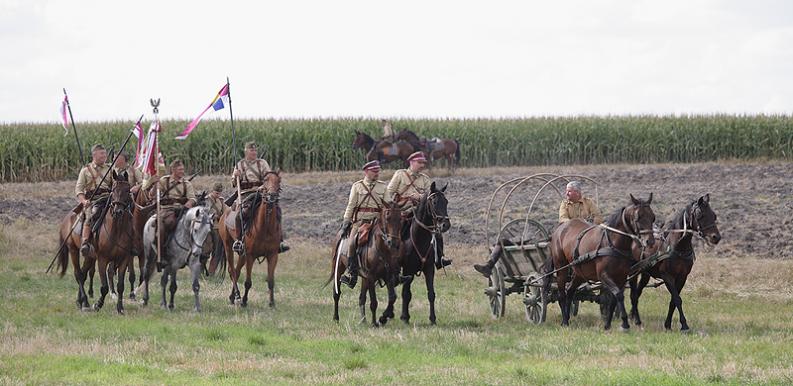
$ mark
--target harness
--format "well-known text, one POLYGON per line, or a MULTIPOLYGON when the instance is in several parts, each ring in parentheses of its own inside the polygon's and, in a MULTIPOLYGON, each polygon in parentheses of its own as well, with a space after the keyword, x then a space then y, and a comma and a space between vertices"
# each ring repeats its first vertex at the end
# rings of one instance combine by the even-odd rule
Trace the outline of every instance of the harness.
POLYGON ((246 166, 247 162, 243 162, 246 160, 242 160, 238 163, 244 181, 240 183, 240 189, 248 189, 259 186, 263 185, 263 175, 261 167, 261 164, 257 158, 256 163, 256 170, 253 172, 259 180, 258 182, 250 182, 247 173, 248 168, 246 166))
POLYGON ((408 201, 411 198, 407 197, 402 197, 412 186, 417 192, 422 193, 416 186, 415 188, 415 183, 418 178, 412 178, 409 172, 405 171, 405 175, 408 179, 409 182, 402 191, 402 192, 397 193, 400 197, 399 201, 404 202, 408 201))
MULTIPOLYGON (((160 200, 162 205, 169 205, 175 202, 182 204, 186 202, 187 194, 186 181, 183 179, 181 182, 182 187, 182 191, 179 198, 165 198, 160 200)), ((179 181, 171 186, 170 181, 171 183, 170 176, 166 176, 165 179, 166 188, 165 191, 161 193, 161 196, 167 196, 171 190, 180 185, 179 181)))
POLYGON ((411 243, 423 266, 425 264, 430 253, 434 250, 436 257, 437 255, 437 235, 441 234, 438 224, 440 220, 446 220, 450 218, 447 216, 441 216, 437 215, 434 205, 429 204, 431 198, 440 193, 438 192, 434 192, 427 196, 425 205, 428 209, 431 217, 432 223, 428 225, 422 222, 417 214, 413 218, 413 223, 425 230, 431 233, 432 237, 430 244, 425 252, 426 253, 421 253, 415 241, 415 233, 418 231, 414 231, 415 227, 411 226, 410 229, 410 235, 411 243))
POLYGON ((356 207, 353 216, 353 222, 357 222, 358 213, 380 213, 385 203, 381 198, 379 203, 378 200, 372 193, 373 188, 374 190, 374 184, 372 189, 368 188, 365 183, 361 183, 366 192, 365 196, 356 207), (377 208, 362 208, 361 206, 370 199, 379 207, 377 208))

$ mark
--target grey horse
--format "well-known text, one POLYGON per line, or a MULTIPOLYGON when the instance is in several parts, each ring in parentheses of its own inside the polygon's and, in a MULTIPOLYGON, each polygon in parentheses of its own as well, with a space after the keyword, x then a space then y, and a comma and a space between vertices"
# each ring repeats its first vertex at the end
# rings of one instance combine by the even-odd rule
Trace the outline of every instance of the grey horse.
MULTIPOLYGON (((177 289, 176 280, 177 271, 186 266, 190 266, 195 303, 194 311, 200 312, 199 289, 200 289, 199 280, 203 266, 200 260, 212 229, 212 215, 208 207, 199 206, 187 210, 180 218, 172 236, 163 247, 163 259, 164 267, 161 281, 162 291, 161 307, 166 307, 166 286, 169 278, 171 279, 170 290, 170 299, 167 308, 172 310, 174 306, 174 295, 177 289)), ((157 232, 155 228, 156 216, 152 216, 144 226, 143 242, 145 258, 143 292, 143 305, 148 304, 149 296, 148 286, 155 267, 157 258, 156 243, 157 232)))

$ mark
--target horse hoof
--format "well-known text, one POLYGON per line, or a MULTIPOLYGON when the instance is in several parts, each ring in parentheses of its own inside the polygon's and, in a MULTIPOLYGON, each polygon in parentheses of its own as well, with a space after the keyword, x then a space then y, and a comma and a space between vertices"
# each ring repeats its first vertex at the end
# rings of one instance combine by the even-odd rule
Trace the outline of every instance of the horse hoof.
POLYGON ((174 304, 169 304, 168 306, 168 310, 170 311, 174 311, 174 304))
POLYGON ((201 313, 201 308, 199 307, 195 307, 193 310, 194 313, 201 313))
POLYGON ((620 331, 624 333, 630 332, 630 328, 628 327, 620 327, 620 331))
POLYGON ((691 330, 687 327, 685 328, 681 328, 680 332, 683 334, 690 334, 691 332, 691 330))
POLYGON ((380 325, 384 325, 387 324, 388 318, 384 316, 381 316, 378 321, 380 325))
POLYGON ((381 325, 376 321, 372 323, 372 327, 377 328, 379 328, 381 325))
POLYGON ((125 316, 125 311, 122 309, 118 309, 117 312, 118 314, 123 316, 124 314, 125 316))
POLYGON ((268 303, 269 308, 275 308, 275 303, 273 302, 269 302, 271 303, 268 303))
POLYGON ((132 292, 131 294, 130 292, 129 299, 132 300, 136 300, 136 296, 134 292, 132 292))
POLYGON ((93 309, 93 311, 98 312, 101 308, 102 306, 98 304, 94 304, 93 309))
POLYGON ((247 308, 247 301, 244 301, 240 302, 240 307, 245 308, 247 308))

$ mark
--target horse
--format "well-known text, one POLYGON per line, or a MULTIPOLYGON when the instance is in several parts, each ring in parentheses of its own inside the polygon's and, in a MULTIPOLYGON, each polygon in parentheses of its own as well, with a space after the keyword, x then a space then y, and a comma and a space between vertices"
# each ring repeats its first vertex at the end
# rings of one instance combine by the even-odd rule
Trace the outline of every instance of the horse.
POLYGON ((367 134, 357 130, 355 130, 356 136, 352 144, 352 149, 360 149, 366 151, 373 148, 377 141, 367 134))
MULTIPOLYGON (((161 280, 162 296, 161 306, 166 309, 166 286, 170 277, 170 300, 167 304, 167 309, 174 310, 174 298, 177 287, 176 279, 177 271, 185 266, 189 266, 191 273, 195 312, 201 312, 199 296, 200 285, 199 280, 203 266, 201 260, 205 242, 212 229, 212 215, 207 206, 197 206, 187 210, 180 218, 172 236, 162 248, 163 256, 162 260, 165 264, 161 280)), ((143 295, 143 303, 148 305, 149 295, 149 282, 154 270, 157 254, 157 231, 155 227, 157 216, 151 216, 145 224, 143 237, 145 261, 145 270, 141 272, 144 278, 143 295)))
MULTIPOLYGON (((362 279, 359 300, 359 305, 362 323, 366 320, 365 307, 367 292, 369 295, 373 326, 385 325, 394 315, 393 308, 397 297, 395 289, 399 279, 399 253, 401 245, 400 235, 402 216, 402 205, 391 202, 386 204, 379 216, 372 225, 367 244, 358 246, 361 259, 359 274, 362 279), (378 304, 376 293, 376 283, 382 280, 388 289, 388 305, 377 323, 376 312, 378 304)), ((339 282, 348 265, 349 256, 343 256, 337 251, 342 248, 340 241, 336 239, 331 268, 331 278, 334 284, 333 289, 334 311, 333 319, 338 322, 339 318, 338 306, 341 292, 339 282)))
POLYGON ((156 209, 156 204, 152 204, 147 191, 140 189, 133 195, 134 207, 132 213, 133 218, 132 222, 135 236, 134 249, 134 254, 138 259, 138 266, 140 274, 139 281, 135 286, 136 276, 134 262, 131 261, 129 265, 129 279, 131 290, 128 298, 136 300, 136 292, 144 285, 144 274, 145 260, 143 238, 144 228, 147 221, 151 215, 156 209))
MULTIPOLYGON (((123 304, 124 278, 128 264, 132 256, 134 247, 134 232, 132 228, 132 209, 134 205, 126 172, 118 174, 113 170, 112 177, 113 181, 109 201, 104 208, 96 208, 104 211, 101 225, 91 241, 94 247, 92 256, 86 258, 83 267, 93 265, 94 261, 98 262, 99 274, 101 282, 100 296, 93 309, 97 311, 103 307, 105 298, 109 291, 108 266, 112 263, 115 271, 119 274, 119 278, 116 289, 118 294, 116 308, 118 314, 124 314, 123 304)), ((88 300, 83 296, 81 304, 86 305, 88 300)), ((82 282, 79 289, 82 290, 82 282)))
MULTIPOLYGON (((637 199, 631 194, 631 205, 617 209, 603 224, 593 225, 581 219, 575 219, 562 223, 556 227, 551 236, 550 247, 552 266, 557 274, 556 279, 562 316, 562 326, 568 326, 574 296, 579 286, 588 281, 600 281, 604 290, 611 294, 615 301, 611 301, 604 322, 604 330, 610 329, 615 307, 619 309, 623 331, 629 330, 628 319, 624 304, 624 289, 630 268, 635 261, 630 250, 634 241, 651 247, 655 242, 652 227, 655 220, 655 215, 651 208, 652 192, 647 201, 637 199), (572 280, 568 287, 567 283, 572 265, 572 280), (584 251, 583 255, 579 256, 579 250, 584 251)), ((547 291, 550 286, 550 279, 546 276, 543 286, 547 291)))
POLYGON ((461 157, 459 141, 453 139, 435 138, 429 140, 421 139, 412 131, 405 129, 394 135, 397 141, 402 140, 407 142, 412 145, 415 149, 420 150, 426 153, 430 164, 437 159, 446 159, 447 163, 447 167, 450 172, 453 172, 455 167, 459 165, 461 157))
MULTIPOLYGON (((448 201, 444 195, 448 185, 438 190, 434 181, 430 186, 430 190, 424 193, 414 211, 409 230, 409 237, 403 242, 400 255, 401 259, 400 264, 403 270, 403 275, 413 276, 420 273, 424 274, 430 311, 429 318, 431 324, 436 325, 434 278, 435 271, 436 247, 435 240, 438 235, 449 230, 451 225, 447 212, 448 201)), ((409 323, 410 316, 409 311, 409 305, 412 298, 411 286, 412 280, 403 283, 402 294, 402 312, 400 318, 405 324, 409 323)))
POLYGON ((235 266, 232 245, 235 239, 235 217, 239 215, 237 210, 226 208, 223 216, 224 220, 219 228, 219 234, 224 246, 228 270, 232 283, 232 289, 229 300, 232 305, 239 299, 241 307, 246 307, 251 286, 251 273, 253 262, 258 258, 263 256, 267 261, 268 274, 267 279, 269 294, 269 307, 275 307, 274 296, 274 274, 277 263, 282 230, 279 219, 280 215, 279 198, 281 187, 281 177, 279 171, 269 171, 264 174, 261 190, 252 193, 254 196, 250 210, 252 214, 251 226, 247 229, 244 240, 244 254, 240 255, 235 266), (243 265, 246 269, 245 293, 241 298, 238 283, 243 265))
POLYGON ((637 271, 641 272, 641 280, 635 275, 630 279, 631 295, 631 309, 630 316, 638 327, 642 324, 638 309, 638 301, 651 276, 662 280, 671 296, 667 316, 664 324, 665 330, 671 330, 672 319, 674 311, 678 309, 681 331, 686 332, 689 328, 682 309, 682 300, 680 295, 695 261, 695 256, 692 241, 695 234, 702 238, 707 243, 714 245, 719 243, 721 236, 717 224, 717 217, 709 204, 710 196, 706 194, 693 201, 677 213, 663 228, 663 242, 651 250, 645 251, 642 257, 642 251, 634 247, 633 253, 635 257, 644 259, 637 264, 637 271))
POLYGON ((81 267, 79 250, 81 242, 82 221, 79 220, 79 214, 70 211, 62 220, 59 226, 59 242, 61 247, 56 256, 57 262, 57 267, 60 268, 60 276, 63 277, 68 267, 67 258, 71 261, 74 277, 78 284, 77 305, 78 309, 89 309, 88 297, 93 298, 94 294, 93 289, 93 281, 96 268, 95 260, 85 259, 81 267), (87 274, 89 277, 89 289, 86 294, 84 286, 87 274))

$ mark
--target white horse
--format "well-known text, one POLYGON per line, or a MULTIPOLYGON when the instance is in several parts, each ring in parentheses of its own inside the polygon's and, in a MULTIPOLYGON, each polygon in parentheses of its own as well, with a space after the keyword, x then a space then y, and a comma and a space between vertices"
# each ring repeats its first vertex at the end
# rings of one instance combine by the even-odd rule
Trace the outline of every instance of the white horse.
MULTIPOLYGON (((203 267, 201 259, 208 237, 211 233, 213 221, 209 208, 199 206, 187 210, 179 219, 173 234, 162 248, 163 256, 162 261, 165 266, 161 280, 162 292, 161 307, 166 308, 166 285, 169 278, 171 279, 170 292, 170 301, 167 305, 167 309, 174 309, 174 295, 177 289, 176 280, 177 271, 186 266, 190 267, 192 279, 192 286, 195 298, 195 311, 200 313, 199 288, 200 290, 199 279, 203 267)), ((149 299, 149 281, 156 265, 157 249, 156 241, 157 233, 155 228, 156 216, 151 216, 144 227, 143 241, 145 258, 143 292, 143 305, 147 304, 149 299)))

